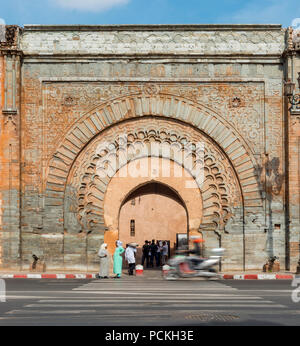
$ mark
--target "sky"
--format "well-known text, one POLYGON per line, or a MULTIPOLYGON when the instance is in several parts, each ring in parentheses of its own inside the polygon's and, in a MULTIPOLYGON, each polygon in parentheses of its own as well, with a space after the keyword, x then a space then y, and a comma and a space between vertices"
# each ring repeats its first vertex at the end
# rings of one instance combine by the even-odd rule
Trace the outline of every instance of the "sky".
POLYGON ((206 0, 0 0, 0 22, 22 26, 26 24, 142 24, 281 24, 285 27, 291 26, 293 21, 300 17, 300 0, 216 0, 212 1, 206 0))

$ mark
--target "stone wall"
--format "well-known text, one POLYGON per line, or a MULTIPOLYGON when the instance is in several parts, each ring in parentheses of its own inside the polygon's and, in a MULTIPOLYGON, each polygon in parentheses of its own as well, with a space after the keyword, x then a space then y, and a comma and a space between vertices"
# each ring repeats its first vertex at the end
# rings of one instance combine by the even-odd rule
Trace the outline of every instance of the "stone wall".
MULTIPOLYGON (((0 197, 0 264, 2 267, 3 263, 3 211, 3 190, 5 190, 5 186, 3 186, 4 178, 4 163, 3 146, 2 135, 1 137, 1 143, 0 148, 1 152, 0 157, 1 157, 0 166, 0 182, 1 186, 0 197)), ((3 95, 4 91, 4 61, 3 56, 0 56, 0 69, 1 91, 1 95, 3 95)), ((4 120, 2 116, 1 117, 1 122, 0 133, 2 133, 4 125, 4 120)), ((2 115, 2 106, 3 100, 0 104, 0 109, 2 115)))
MULTIPOLYGON (((291 267, 294 271, 298 265, 299 266, 298 262, 300 258, 299 247, 300 213, 300 108, 295 106, 290 109, 289 126, 288 130, 289 132, 289 187, 290 191, 289 196, 290 227, 290 249, 291 267)), ((295 93, 300 93, 297 80, 298 76, 298 72, 300 72, 300 57, 299 50, 296 52, 292 50, 291 54, 288 58, 289 62, 289 74, 290 78, 296 85, 295 93)), ((291 105, 287 106, 291 108, 291 105)))
MULTIPOLYGON (((29 267, 33 253, 44 259, 50 269, 65 267, 65 253, 82 256, 76 268, 83 269, 87 266, 87 252, 93 257, 102 240, 106 225, 101 226, 101 232, 93 238, 84 227, 73 244, 65 222, 68 217, 65 213, 66 183, 78 156, 92 140, 103 134, 108 128, 112 131, 129 118, 134 126, 135 119, 157 117, 184 124, 208 137, 232 167, 233 177, 242 192, 242 205, 222 206, 221 213, 214 209, 200 230, 207 241, 208 247, 222 244, 230 253, 225 269, 261 269, 268 256, 277 255, 284 268, 286 255, 285 172, 283 87, 284 71, 281 57, 285 48, 286 30, 276 25, 198 26, 25 26, 20 36, 19 46, 23 54, 21 70, 21 114, 11 115, 11 119, 21 119, 20 126, 14 129, 22 151, 21 178, 16 174, 16 182, 21 183, 22 202, 20 211, 17 191, 13 204, 21 216, 15 219, 9 214, 9 222, 2 217, 2 237, 7 236, 5 229, 10 224, 16 226, 21 219, 21 233, 18 244, 23 269, 29 267), (222 215, 230 209, 231 214, 222 215)), ((2 252, 2 262, 8 262, 12 255, 2 252)), ((1 186, 2 196, 0 202, 9 205, 4 196, 6 189, 1 186)), ((78 209, 71 212, 76 216, 78 209)), ((93 262, 91 268, 97 268, 93 262)), ((15 156, 19 151, 13 150, 15 156)))
POLYGON ((128 25, 118 26, 53 26, 25 25, 20 46, 26 55, 68 55, 72 56, 80 54, 85 55, 109 55, 113 56, 161 54, 182 55, 188 58, 195 54, 208 55, 251 55, 264 56, 280 55, 285 48, 284 33, 280 25, 190 25, 163 25, 141 26, 128 25))
POLYGON ((18 268, 20 261, 20 179, 20 83, 21 53, 18 48, 19 27, 13 26, 8 26, 6 32, 6 40, 0 44, 0 49, 1 53, 0 58, 1 103, 0 128, 0 238, 1 266, 7 268, 18 268))

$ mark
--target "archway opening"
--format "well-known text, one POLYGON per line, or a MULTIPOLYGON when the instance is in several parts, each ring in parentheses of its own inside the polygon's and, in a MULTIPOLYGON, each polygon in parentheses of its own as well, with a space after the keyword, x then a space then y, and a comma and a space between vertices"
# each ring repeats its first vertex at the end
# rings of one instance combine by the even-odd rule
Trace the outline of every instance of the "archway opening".
MULTIPOLYGON (((137 252, 137 263, 141 263, 142 253, 142 247, 146 240, 151 241, 153 240, 162 242, 165 241, 169 244, 169 255, 173 255, 177 247, 179 242, 188 237, 188 217, 186 207, 181 197, 172 189, 167 185, 157 182, 149 182, 135 189, 126 197, 121 206, 119 216, 119 238, 126 244, 134 242, 140 245, 137 252)), ((154 265, 157 265, 156 260, 154 265)))
MULTIPOLYGON (((189 235, 198 233, 202 218, 202 198, 200 189, 189 172, 177 163, 167 158, 157 158, 153 163, 150 157, 144 157, 129 162, 120 169, 111 179, 107 186, 105 195, 103 200, 104 216, 104 220, 107 230, 104 235, 104 242, 108 244, 108 249, 112 254, 115 249, 115 241, 118 239, 122 240, 124 245, 129 241, 136 242, 133 238, 121 238, 123 232, 120 233, 120 217, 127 203, 131 201, 134 196, 136 200, 133 203, 137 204, 139 193, 143 196, 143 201, 151 195, 156 194, 156 198, 161 200, 157 202, 160 208, 165 208, 165 201, 179 205, 187 220, 185 230, 178 229, 175 233, 184 234, 189 228, 189 235), (146 167, 145 171, 140 175, 134 174, 136 166, 141 167, 146 167), (167 177, 164 169, 167 162, 170 165, 167 177), (159 185, 148 185, 155 183, 159 185)), ((134 218, 129 218, 129 233, 131 225, 137 233, 137 224, 134 218)), ((170 208, 169 213, 166 219, 171 220, 175 217, 175 209, 170 208), (174 213, 170 213, 171 209, 174 213)), ((145 240, 151 240, 151 233, 145 238, 141 239, 142 243, 138 242, 141 247, 145 240)), ((153 224, 148 228, 153 230, 153 224)), ((175 246, 169 240, 172 248, 175 246)), ((128 221, 126 228, 128 233, 128 221)), ((163 240, 160 236, 157 240, 163 240)))

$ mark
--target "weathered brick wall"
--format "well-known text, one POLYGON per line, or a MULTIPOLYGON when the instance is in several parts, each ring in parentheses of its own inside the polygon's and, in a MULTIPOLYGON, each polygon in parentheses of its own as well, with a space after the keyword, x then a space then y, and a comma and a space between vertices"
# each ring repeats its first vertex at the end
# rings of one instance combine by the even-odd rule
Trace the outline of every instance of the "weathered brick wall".
POLYGON ((2 103, 0 143, 1 186, 0 184, 1 196, 0 200, 1 208, 1 228, 0 232, 2 241, 2 254, 1 258, 3 267, 15 268, 19 266, 20 254, 20 140, 19 104, 20 66, 20 58, 17 54, 5 53, 1 58, 1 99, 2 103))
MULTIPOLYGON (((3 260, 2 262, 3 256, 3 198, 2 191, 4 190, 4 186, 2 186, 2 185, 4 181, 4 173, 3 168, 4 164, 3 153, 3 141, 0 146, 0 150, 1 154, 0 155, 0 182, 1 186, 0 191, 0 263, 1 267, 3 264, 3 260)), ((2 130, 4 126, 4 120, 2 116, 2 106, 4 103, 4 61, 3 56, 0 56, 0 71, 1 91, 1 95, 0 110, 1 114, 0 135, 1 137, 2 130)))
POLYGON ((291 267, 294 271, 298 263, 299 258, 299 244, 300 212, 299 208, 300 204, 299 194, 300 186, 299 182, 300 182, 299 172, 300 166, 300 116, 293 115, 290 122, 289 127, 289 160, 290 158, 289 167, 289 179, 290 197, 289 201, 290 211, 290 245, 291 267))
MULTIPOLYGON (((290 227, 290 247, 291 269, 295 270, 298 265, 299 257, 299 242, 300 238, 299 234, 300 226, 300 109, 295 109, 295 107, 290 111, 289 122, 289 187, 290 195, 289 193, 290 227)), ((298 72, 300 72, 300 54, 294 52, 293 57, 291 60, 289 68, 289 75, 290 77, 296 85, 296 93, 300 93, 297 80, 298 76, 298 72)))
MULTIPOLYGON (((244 212, 237 211, 226 220, 226 224, 213 231, 203 230, 208 247, 219 245, 218 233, 221 237, 223 247, 230 249, 231 258, 227 258, 227 269, 242 269, 244 264, 247 269, 261 269, 268 255, 277 255, 284 267, 285 253, 284 129, 283 98, 283 72, 281 56, 285 47, 285 31, 278 26, 248 26, 224 27, 220 26, 97 27, 51 27, 27 26, 22 34, 20 46, 24 53, 22 68, 21 121, 22 172, 21 185, 22 196, 21 223, 21 252, 23 267, 28 267, 33 253, 42 257, 50 268, 64 268, 66 253, 71 259, 72 251, 82 257, 76 268, 85 269, 90 254, 92 259, 101 239, 97 234, 87 237, 84 232, 77 235, 77 240, 72 243, 65 221, 64 200, 69 197, 65 194, 65 182, 77 154, 83 149, 88 147, 88 142, 107 127, 115 126, 120 120, 143 116, 162 116, 189 124, 212 137, 220 148, 229 156, 244 193, 244 212), (60 158, 60 167, 57 162, 55 158, 60 158)), ((93 259, 91 268, 96 268, 93 259)))

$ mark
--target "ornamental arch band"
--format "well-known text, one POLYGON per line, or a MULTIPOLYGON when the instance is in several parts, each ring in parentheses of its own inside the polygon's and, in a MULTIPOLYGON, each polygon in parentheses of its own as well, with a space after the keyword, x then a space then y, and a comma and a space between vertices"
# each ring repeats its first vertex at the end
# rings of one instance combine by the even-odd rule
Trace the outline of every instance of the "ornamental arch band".
POLYGON ((298 260, 299 233, 297 216, 298 192, 292 195, 290 187, 298 191, 295 166, 298 157, 290 157, 297 134, 289 135, 289 116, 283 94, 283 82, 288 76, 290 68, 287 52, 291 47, 289 30, 276 25, 202 25, 186 26, 167 26, 7 26, 9 40, 1 43, 0 72, 2 89, 0 151, 1 168, 0 205, 0 265, 4 268, 29 268, 33 253, 41 258, 49 269, 98 270, 97 250, 104 240, 112 248, 115 239, 124 237, 124 241, 130 240, 131 233, 140 241, 151 227, 158 240, 160 227, 166 231, 161 236, 174 242, 177 233, 198 234, 203 237, 207 248, 221 245, 227 251, 221 267, 228 270, 261 269, 270 255, 279 257, 281 267, 295 267, 298 260), (139 217, 145 209, 147 220, 142 224, 139 217), (138 172, 137 177, 127 173, 138 172))

